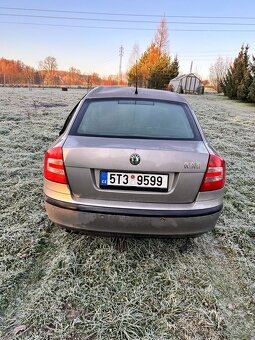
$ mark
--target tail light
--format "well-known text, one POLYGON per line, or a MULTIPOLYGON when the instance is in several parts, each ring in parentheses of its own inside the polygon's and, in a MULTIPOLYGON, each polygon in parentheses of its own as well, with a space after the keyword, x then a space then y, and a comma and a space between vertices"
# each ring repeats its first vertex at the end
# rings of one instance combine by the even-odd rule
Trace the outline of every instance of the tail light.
POLYGON ((206 172, 202 183, 200 189, 200 191, 210 191, 220 189, 224 187, 225 181, 225 171, 226 173, 225 166, 225 160, 220 157, 216 155, 210 154, 206 172))
POLYGON ((67 180, 65 170, 63 156, 62 148, 60 145, 59 147, 55 147, 51 149, 47 150, 46 155, 45 153, 44 168, 44 177, 49 180, 60 183, 67 184, 67 180))

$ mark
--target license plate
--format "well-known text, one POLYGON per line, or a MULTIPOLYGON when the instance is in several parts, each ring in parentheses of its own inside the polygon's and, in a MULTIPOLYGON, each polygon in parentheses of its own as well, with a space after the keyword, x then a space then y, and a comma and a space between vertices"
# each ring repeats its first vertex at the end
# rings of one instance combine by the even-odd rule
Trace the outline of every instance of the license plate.
POLYGON ((168 175, 158 174, 154 174, 132 173, 114 172, 100 171, 100 187, 105 188, 120 187, 125 188, 142 189, 146 189, 146 188, 155 190, 167 189, 168 185, 168 175))

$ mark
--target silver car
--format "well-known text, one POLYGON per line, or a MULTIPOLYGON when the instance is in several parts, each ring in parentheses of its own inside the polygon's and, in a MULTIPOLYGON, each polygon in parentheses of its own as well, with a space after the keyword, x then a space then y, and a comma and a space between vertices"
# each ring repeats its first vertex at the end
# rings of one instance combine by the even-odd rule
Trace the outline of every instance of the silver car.
POLYGON ((52 222, 70 229, 109 233, 164 236, 194 236, 211 230, 215 225, 222 209, 225 177, 225 161, 208 144, 192 109, 183 96, 166 91, 139 89, 137 94, 134 88, 126 87, 97 87, 84 97, 71 112, 58 138, 46 152, 44 168, 44 194, 47 213, 52 222))

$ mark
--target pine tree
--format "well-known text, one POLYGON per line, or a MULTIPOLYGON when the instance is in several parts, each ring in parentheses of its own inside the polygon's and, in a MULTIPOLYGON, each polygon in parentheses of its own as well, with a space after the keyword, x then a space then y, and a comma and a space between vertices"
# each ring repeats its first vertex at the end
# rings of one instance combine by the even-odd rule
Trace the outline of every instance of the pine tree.
POLYGON ((250 67, 251 68, 251 72, 253 79, 250 85, 249 90, 248 97, 248 101, 255 103, 255 56, 253 56, 253 62, 250 67))
POLYGON ((242 68, 240 72, 240 78, 242 72, 242 79, 237 88, 237 99, 243 100, 244 101, 248 99, 249 89, 250 86, 252 82, 252 77, 250 67, 248 51, 249 50, 249 46, 247 45, 244 50, 243 57, 243 58, 240 62, 240 67, 242 68))
POLYGON ((178 55, 176 55, 172 63, 171 63, 169 76, 170 78, 170 80, 178 76, 179 72, 179 62, 177 56, 178 55))
POLYGON ((252 77, 248 54, 249 46, 244 47, 244 45, 242 45, 241 49, 238 55, 235 59, 233 64, 228 70, 223 82, 223 93, 231 99, 236 99, 247 100, 249 95, 250 88, 252 81, 252 77))
POLYGON ((179 67, 178 60, 175 59, 171 64, 170 58, 167 54, 163 54, 157 61, 151 70, 149 75, 148 82, 148 86, 149 88, 162 89, 166 89, 168 85, 170 80, 178 75, 178 71, 179 67))
POLYGON ((233 83, 233 67, 231 66, 227 72, 227 74, 224 79, 223 84, 223 89, 224 95, 225 95, 231 99, 233 99, 234 94, 233 91, 234 84, 233 83))
POLYGON ((245 101, 248 99, 249 91, 249 89, 251 85, 253 80, 249 69, 245 70, 243 79, 242 79, 241 83, 238 87, 237 92, 237 99, 239 99, 245 101))
POLYGON ((249 88, 248 101, 253 102, 251 103, 255 103, 255 77, 254 77, 252 82, 249 88))
POLYGON ((244 75, 244 46, 242 46, 238 56, 235 60, 233 64, 232 80, 231 97, 229 98, 233 99, 237 99, 237 95, 238 87, 242 80, 244 75))

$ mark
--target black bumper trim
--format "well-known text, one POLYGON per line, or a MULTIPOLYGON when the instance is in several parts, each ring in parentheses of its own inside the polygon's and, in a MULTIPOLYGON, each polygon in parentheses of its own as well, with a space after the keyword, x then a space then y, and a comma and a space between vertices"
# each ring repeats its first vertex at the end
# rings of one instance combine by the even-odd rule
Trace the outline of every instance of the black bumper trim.
POLYGON ((87 212, 94 213, 115 215, 134 216, 160 217, 177 217, 181 218, 194 217, 205 216, 213 214, 221 211, 223 207, 223 204, 211 208, 191 210, 154 210, 140 209, 118 208, 112 208, 96 206, 89 206, 72 203, 65 202, 54 199, 49 197, 45 195, 45 202, 54 206, 64 209, 72 210, 82 212, 87 212))

